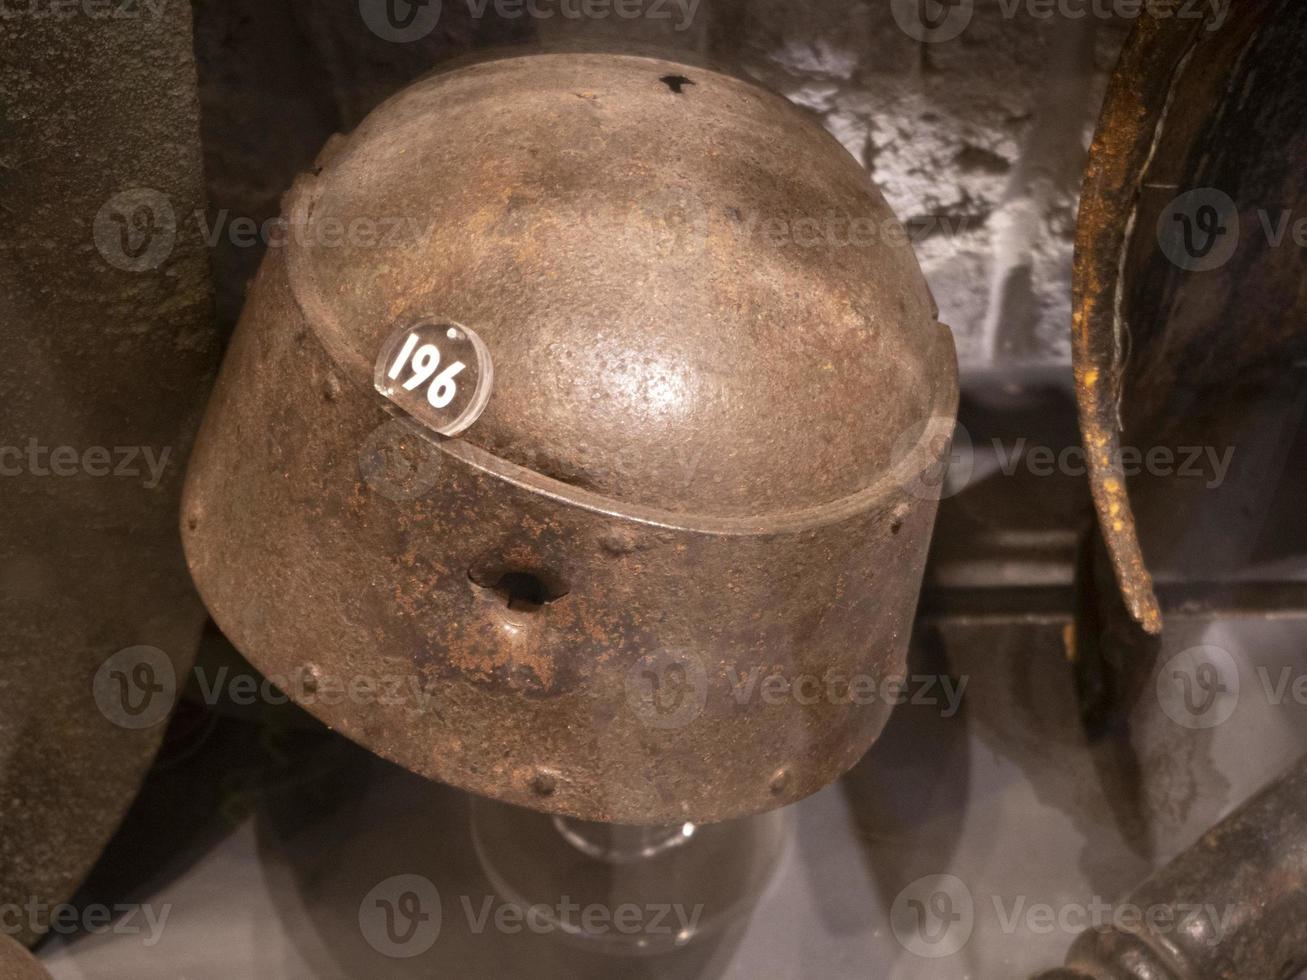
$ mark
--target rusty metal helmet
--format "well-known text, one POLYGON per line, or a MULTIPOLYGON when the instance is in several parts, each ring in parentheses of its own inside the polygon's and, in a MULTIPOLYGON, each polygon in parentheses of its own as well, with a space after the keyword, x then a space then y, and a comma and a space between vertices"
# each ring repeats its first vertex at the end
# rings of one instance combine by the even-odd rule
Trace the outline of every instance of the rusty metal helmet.
POLYGON ((50 975, 36 958, 10 936, 0 934, 0 980, 50 980, 50 975))
POLYGON ((759 695, 757 677, 889 680, 901 674, 937 498, 928 487, 956 412, 956 358, 905 235, 862 168, 806 114, 778 96, 718 71, 636 56, 569 53, 506 57, 428 76, 384 103, 347 140, 336 139, 288 197, 284 240, 265 259, 230 349, 189 470, 181 528, 192 573, 217 623, 256 665, 329 725, 413 771, 501 800, 593 820, 638 823, 723 820, 793 802, 838 777, 873 743, 891 709, 885 699, 759 695))

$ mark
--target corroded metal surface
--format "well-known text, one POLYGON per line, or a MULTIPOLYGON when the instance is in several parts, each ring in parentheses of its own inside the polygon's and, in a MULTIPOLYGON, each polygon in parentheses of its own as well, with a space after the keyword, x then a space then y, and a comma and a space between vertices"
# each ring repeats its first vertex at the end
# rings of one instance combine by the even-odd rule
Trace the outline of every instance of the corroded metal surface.
POLYGON ((222 630, 266 673, 287 679, 308 709, 373 750, 416 771, 489 796, 588 819, 640 823, 725 819, 792 802, 839 776, 874 741, 891 707, 884 698, 761 696, 749 677, 885 680, 900 675, 936 503, 929 484, 956 410, 956 360, 905 237, 860 167, 799 109, 752 85, 706 69, 639 57, 559 54, 497 60, 426 78, 380 107, 349 140, 335 141, 286 202, 293 242, 267 257, 229 352, 188 478, 182 529, 194 578, 222 630), (375 360, 395 331, 429 315, 475 329, 494 358, 494 388, 481 419, 454 440, 397 416, 372 386, 375 360), (361 220, 400 229, 390 242, 350 236, 361 220))
POLYGON ((1125 906, 1149 911, 1148 920, 1085 932, 1075 943, 1067 960, 1067 968, 1042 975, 1040 980, 1282 980, 1307 967, 1307 761, 1301 761, 1145 883, 1126 900, 1125 906))
POLYGON ((1170 94, 1173 74, 1198 26, 1192 21, 1175 21, 1175 27, 1150 18, 1142 18, 1124 49, 1108 91, 1082 189, 1077 247, 1075 255, 1073 353, 1083 432, 1089 457, 1091 485, 1105 539, 1116 563, 1118 580, 1132 614, 1152 633, 1161 629, 1160 611, 1138 542, 1119 455, 1121 443, 1119 407, 1123 348, 1117 332, 1117 285, 1121 250, 1125 247, 1129 216, 1139 190, 1139 175, 1152 146, 1154 129, 1170 94))
POLYGON ((147 16, 100 18, 81 8, 10 10, 0 21, 0 89, 4 90, 0 173, 0 515, 0 905, 45 911, 6 919, 2 929, 29 943, 45 928, 49 909, 71 896, 126 811, 159 743, 168 704, 162 694, 133 718, 114 708, 115 683, 142 677, 135 663, 109 664, 99 701, 92 690, 100 668, 123 648, 156 647, 152 685, 123 695, 142 708, 169 669, 179 676, 193 657, 204 614, 186 573, 175 523, 185 458, 217 360, 207 262, 194 214, 203 204, 189 7, 167 3, 147 16))
POLYGON ((49 980, 49 974, 33 956, 25 948, 6 936, 0 934, 0 980, 49 980))
MULTIPOLYGON (((1265 214, 1276 224, 1303 199, 1301 163, 1307 144, 1305 17, 1302 4, 1280 3, 1236 5, 1219 25, 1194 19, 1141 17, 1118 65, 1091 152, 1082 198, 1076 258, 1074 348, 1076 381, 1096 507, 1123 594, 1134 617, 1150 632, 1160 631, 1162 620, 1149 569, 1179 551, 1186 530, 1204 510, 1209 522, 1220 496, 1180 482, 1142 478, 1128 483, 1120 458, 1126 441, 1133 447, 1192 445, 1246 448, 1259 411, 1284 397, 1275 382, 1306 347, 1300 247, 1265 233, 1265 214), (1232 202, 1227 219, 1188 256, 1167 248, 1164 230, 1194 217, 1177 208, 1186 192, 1232 202), (1230 252, 1202 262, 1214 244, 1230 252)), ((1236 570, 1254 531, 1243 528, 1257 503, 1225 496, 1230 546, 1204 556, 1236 570)), ((1235 463, 1262 469, 1248 478, 1274 485, 1274 465, 1244 455, 1235 463)))

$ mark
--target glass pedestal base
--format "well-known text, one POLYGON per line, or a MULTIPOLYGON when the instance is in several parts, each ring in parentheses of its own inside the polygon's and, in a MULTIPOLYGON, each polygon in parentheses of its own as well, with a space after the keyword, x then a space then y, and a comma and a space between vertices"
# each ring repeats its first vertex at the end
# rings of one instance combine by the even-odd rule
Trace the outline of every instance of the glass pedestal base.
POLYGON ((642 827, 596 823, 549 815, 477 797, 472 806, 473 841, 481 865, 500 897, 523 911, 527 927, 542 932, 556 931, 566 939, 617 955, 654 953, 679 947, 742 918, 759 898, 779 864, 792 832, 788 808, 721 824, 642 827))

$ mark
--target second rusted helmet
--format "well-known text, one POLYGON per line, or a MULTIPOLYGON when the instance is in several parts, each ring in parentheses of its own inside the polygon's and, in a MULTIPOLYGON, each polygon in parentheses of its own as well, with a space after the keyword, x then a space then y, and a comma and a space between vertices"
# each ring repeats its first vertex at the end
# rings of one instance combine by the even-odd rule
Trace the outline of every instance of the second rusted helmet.
POLYGON ((553 54, 504 58, 426 77, 385 103, 292 190, 283 240, 266 258, 229 352, 189 473, 182 528, 194 579, 220 627, 255 664, 328 724, 413 771, 502 800, 594 820, 642 823, 721 820, 779 806, 817 790, 853 764, 882 730, 890 704, 874 692, 901 673, 936 503, 929 482, 951 430, 957 395, 955 355, 904 233, 860 166, 808 116, 778 96, 716 71, 636 56, 553 54))

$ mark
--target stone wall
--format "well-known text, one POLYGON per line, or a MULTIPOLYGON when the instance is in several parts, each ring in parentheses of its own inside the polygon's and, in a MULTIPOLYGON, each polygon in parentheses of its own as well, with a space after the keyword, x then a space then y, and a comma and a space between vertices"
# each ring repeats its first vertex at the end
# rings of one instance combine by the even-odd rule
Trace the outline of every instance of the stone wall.
MULTIPOLYGON (((202 0, 197 3, 197 37, 211 206, 218 220, 247 216, 259 223, 276 216, 280 196, 332 132, 351 129, 375 104, 432 66, 490 47, 513 44, 636 43, 712 58, 756 78, 812 111, 869 171, 909 229, 944 318, 955 330, 965 370, 974 373, 1020 365, 1061 366, 1069 360, 1070 268, 1079 185, 1089 139, 1108 75, 1129 23, 1096 16, 1042 15, 1045 5, 1008 0, 923 0, 928 12, 945 16, 944 27, 933 35, 920 29, 916 0, 648 0, 647 16, 625 20, 614 12, 623 0, 534 0, 532 9, 553 15, 531 17, 524 0, 445 0, 424 28, 419 16, 408 38, 376 30, 377 0, 202 0)), ((232 322, 262 250, 235 246, 223 235, 215 256, 221 314, 232 322)))

